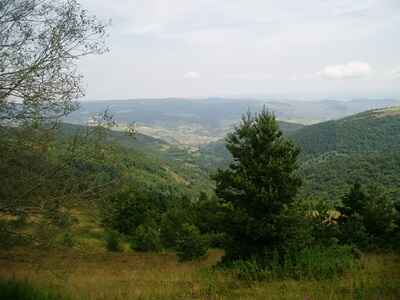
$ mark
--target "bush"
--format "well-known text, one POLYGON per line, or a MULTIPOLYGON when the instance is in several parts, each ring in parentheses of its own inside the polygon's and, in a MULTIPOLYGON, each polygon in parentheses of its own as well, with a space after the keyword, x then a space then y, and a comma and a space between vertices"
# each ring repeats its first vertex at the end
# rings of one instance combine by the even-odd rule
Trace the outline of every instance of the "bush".
POLYGON ((120 242, 120 236, 118 232, 114 231, 107 231, 105 237, 106 246, 107 250, 114 252, 118 252, 122 250, 122 248, 120 242))
POLYGON ((268 280, 272 278, 272 272, 258 263, 256 259, 250 259, 248 260, 242 260, 234 261, 229 267, 230 271, 239 279, 243 281, 257 281, 268 280))
POLYGON ((178 240, 179 236, 178 236, 182 229, 183 224, 188 223, 193 223, 195 218, 194 213, 193 215, 194 210, 189 199, 181 198, 182 199, 177 199, 177 203, 173 207, 169 208, 167 212, 162 216, 161 223, 161 240, 164 247, 169 248, 175 248, 178 240))
POLYGON ((182 212, 172 207, 167 213, 163 215, 161 222, 161 231, 160 235, 162 244, 165 248, 175 248, 178 236, 178 232, 180 232, 182 227, 182 212))
POLYGON ((341 234, 340 238, 342 243, 353 245, 361 249, 368 249, 371 244, 371 237, 364 226, 364 222, 363 217, 358 214, 354 214, 349 218, 340 223, 340 230, 341 234))
POLYGON ((353 253, 352 247, 348 246, 337 246, 325 247, 317 246, 305 248, 300 251, 288 254, 282 259, 275 250, 271 255, 265 255, 270 258, 268 262, 263 262, 256 258, 245 260, 239 260, 225 266, 238 278, 245 281, 256 281, 287 278, 292 278, 298 280, 304 279, 311 280, 331 279, 343 274, 344 272, 349 271, 358 266, 358 264, 353 253))
POLYGON ((74 237, 71 232, 67 231, 62 235, 61 244, 66 247, 73 248, 76 243, 76 241, 74 237))
POLYGON ((352 269, 358 265, 354 256, 353 248, 347 245, 343 246, 336 245, 329 247, 323 247, 317 246, 306 248, 299 252, 291 255, 290 254, 285 258, 283 267, 282 268, 282 275, 286 277, 293 277, 296 279, 330 279, 342 275, 343 273, 352 269))
POLYGON ((144 251, 158 251, 162 249, 161 245, 160 234, 158 230, 151 226, 145 225, 144 226, 143 224, 138 226, 135 232, 134 236, 131 241, 131 248, 135 250, 144 251))
POLYGON ((179 232, 176 247, 177 256, 179 261, 188 261, 197 259, 202 257, 207 254, 207 243, 205 237, 201 235, 200 231, 196 226, 191 224, 185 223, 182 227, 181 231, 179 232))
POLYGON ((0 300, 60 300, 65 300, 70 298, 63 297, 53 292, 47 290, 41 289, 40 290, 33 287, 30 283, 26 282, 18 282, 9 280, 7 281, 0 281, 0 300))

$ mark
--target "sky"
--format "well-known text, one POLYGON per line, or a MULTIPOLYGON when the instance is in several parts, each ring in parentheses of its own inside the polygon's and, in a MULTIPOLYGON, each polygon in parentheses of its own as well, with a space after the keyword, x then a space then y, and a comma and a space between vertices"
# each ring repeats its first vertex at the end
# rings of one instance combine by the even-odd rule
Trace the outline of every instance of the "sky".
POLYGON ((108 99, 178 97, 200 98, 217 96, 224 97, 256 96, 283 97, 303 100, 325 98, 349 99, 354 98, 400 98, 400 0, 180 0, 80 0, 82 6, 101 19, 111 19, 107 41, 110 52, 101 56, 91 56, 80 60, 79 67, 84 76, 85 99, 108 99))

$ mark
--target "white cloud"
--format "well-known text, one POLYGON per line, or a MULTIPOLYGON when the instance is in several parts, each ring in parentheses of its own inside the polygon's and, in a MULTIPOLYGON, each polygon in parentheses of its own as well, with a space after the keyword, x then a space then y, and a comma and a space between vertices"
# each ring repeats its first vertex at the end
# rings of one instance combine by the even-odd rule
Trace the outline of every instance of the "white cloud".
POLYGON ((359 78, 366 77, 372 73, 372 69, 368 63, 364 62, 359 62, 353 61, 355 62, 350 62, 346 64, 326 66, 323 70, 318 73, 321 76, 328 79, 338 79, 359 78))
POLYGON ((186 72, 188 73, 184 74, 184 78, 187 79, 198 79, 200 78, 200 74, 197 72, 192 71, 190 72, 186 72))

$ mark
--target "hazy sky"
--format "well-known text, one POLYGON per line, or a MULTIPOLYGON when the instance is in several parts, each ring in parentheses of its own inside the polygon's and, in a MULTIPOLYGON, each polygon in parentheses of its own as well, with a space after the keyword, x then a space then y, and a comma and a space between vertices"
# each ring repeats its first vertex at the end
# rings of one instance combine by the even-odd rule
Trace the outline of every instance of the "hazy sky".
POLYGON ((101 18, 112 18, 108 41, 111 52, 102 56, 86 58, 79 65, 85 77, 85 85, 88 99, 104 99, 150 97, 193 97, 247 95, 272 95, 302 98, 400 97, 400 0, 196 0, 80 0, 84 7, 101 18))

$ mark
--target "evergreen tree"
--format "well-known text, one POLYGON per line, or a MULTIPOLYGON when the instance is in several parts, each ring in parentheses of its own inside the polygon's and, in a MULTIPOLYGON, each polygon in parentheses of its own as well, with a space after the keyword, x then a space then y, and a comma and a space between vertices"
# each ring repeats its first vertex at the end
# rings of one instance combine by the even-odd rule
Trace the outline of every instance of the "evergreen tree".
POLYGON ((262 258, 267 254, 282 250, 284 243, 283 234, 285 226, 285 213, 288 206, 292 203, 301 184, 301 180, 295 173, 297 167, 297 158, 300 151, 292 142, 283 137, 276 120, 273 114, 264 109, 262 112, 253 116, 249 113, 242 118, 242 123, 226 138, 227 148, 234 159, 227 170, 219 170, 215 176, 216 184, 216 193, 230 208, 226 216, 224 230, 228 239, 225 245, 226 254, 225 260, 245 259, 255 256, 262 258))
POLYGON ((343 213, 349 216, 354 214, 355 213, 361 213, 365 206, 367 202, 367 196, 364 191, 363 191, 360 183, 356 182, 352 187, 348 194, 345 195, 342 199, 343 205, 344 207, 340 209, 342 213, 343 213))

